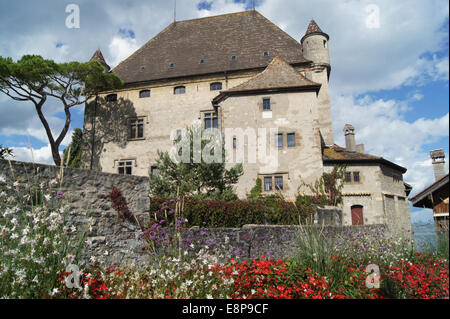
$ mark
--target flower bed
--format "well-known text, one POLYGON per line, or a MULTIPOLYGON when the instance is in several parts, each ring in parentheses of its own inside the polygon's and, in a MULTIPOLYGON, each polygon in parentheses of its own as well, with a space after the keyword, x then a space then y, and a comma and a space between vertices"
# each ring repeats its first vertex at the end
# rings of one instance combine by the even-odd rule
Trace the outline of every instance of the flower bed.
POLYGON ((67 290, 64 286, 66 273, 62 273, 59 280, 60 286, 57 290, 61 292, 52 297, 79 298, 174 298, 216 298, 222 292, 221 298, 245 299, 381 299, 389 298, 426 299, 449 298, 449 273, 447 261, 433 259, 426 256, 416 255, 416 263, 402 261, 401 265, 381 267, 381 288, 367 288, 366 283, 367 274, 363 266, 352 264, 346 264, 346 280, 335 282, 335 278, 329 278, 316 274, 307 266, 297 261, 267 260, 263 257, 257 260, 239 262, 233 259, 228 264, 205 266, 194 274, 182 269, 178 275, 161 280, 161 276, 155 270, 141 273, 112 267, 103 270, 96 268, 89 273, 84 273, 81 278, 83 286, 81 290, 67 290), (205 284, 205 279, 210 284, 205 284))

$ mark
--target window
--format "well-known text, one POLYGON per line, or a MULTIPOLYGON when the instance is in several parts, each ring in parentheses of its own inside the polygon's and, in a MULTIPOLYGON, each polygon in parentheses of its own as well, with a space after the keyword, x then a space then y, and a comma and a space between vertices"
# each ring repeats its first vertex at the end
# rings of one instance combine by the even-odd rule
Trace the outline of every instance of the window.
POLYGON ((209 129, 213 128, 218 129, 218 120, 217 113, 213 112, 209 113, 205 113, 204 116, 204 127, 205 129, 209 129))
POLYGON ((130 119, 130 139, 139 139, 144 137, 144 119, 130 119))
POLYGON ((145 66, 141 66, 140 71, 143 72, 145 71, 145 66))
POLYGON ((276 134, 276 139, 275 141, 276 147, 283 147, 283 134, 276 134))
POLYGON ((201 59, 200 62, 200 64, 204 64, 206 61, 203 59, 201 59))
POLYGON ((170 63, 169 66, 170 68, 174 68, 175 67, 175 63, 170 63))
POLYGON ((266 111, 270 111, 271 109, 271 102, 270 98, 264 98, 263 101, 263 110, 266 111))
POLYGON ((287 136, 287 141, 288 147, 294 147, 296 146, 295 139, 295 133, 288 133, 287 136))
POLYGON ((264 191, 272 191, 272 177, 264 177, 264 191))
POLYGON ((120 161, 118 167, 118 174, 125 175, 132 175, 132 161, 120 161))
POLYGON ((233 55, 232 57, 231 55, 231 60, 234 61, 237 59, 237 56, 233 55))
POLYGON ((347 183, 351 182, 351 175, 352 177, 351 172, 346 172, 345 175, 345 182, 349 182, 347 183))
POLYGON ((275 176, 275 189, 278 190, 283 190, 283 177, 281 176, 275 176))
POLYGON ((159 172, 158 167, 156 166, 152 166, 151 169, 151 175, 154 176, 158 176, 159 172))
POLYGON ((218 82, 210 84, 210 89, 211 91, 222 90, 222 84, 221 82, 218 82))
POLYGON ((177 86, 179 87, 175 87, 174 90, 174 94, 185 94, 186 90, 185 86, 177 86))
POLYGON ((348 183, 360 183, 361 179, 360 173, 359 171, 355 171, 353 172, 346 172, 345 175, 345 182, 348 183))
POLYGON ((139 92, 139 98, 148 98, 152 95, 151 94, 150 90, 143 90, 139 92))
POLYGON ((263 55, 265 56, 269 56, 269 52, 268 51, 264 51, 263 55))
POLYGON ((237 139, 235 136, 233 139, 233 148, 236 149, 237 147, 237 139))
POLYGON ((109 102, 116 102, 117 100, 117 94, 110 94, 106 96, 106 101, 109 102))
POLYGON ((327 42, 328 41, 324 40, 323 41, 324 48, 327 48, 327 42))

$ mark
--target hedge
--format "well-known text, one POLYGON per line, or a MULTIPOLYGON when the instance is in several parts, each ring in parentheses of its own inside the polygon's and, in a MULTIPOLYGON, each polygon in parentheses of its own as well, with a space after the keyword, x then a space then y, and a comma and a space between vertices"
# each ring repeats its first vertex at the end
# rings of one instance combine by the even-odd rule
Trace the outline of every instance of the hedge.
MULTIPOLYGON (((202 200, 195 198, 185 198, 182 216, 187 219, 189 227, 195 226, 213 228, 225 227, 230 228, 239 228, 246 224, 275 225, 297 225, 305 222, 310 215, 303 210, 297 203, 289 202, 279 199, 269 199, 263 198, 256 201, 252 200, 238 200, 230 201, 208 200, 202 200)), ((175 210, 176 201, 174 199, 159 197, 152 197, 150 201, 150 213, 160 215, 166 210, 170 211, 171 209, 175 210)))

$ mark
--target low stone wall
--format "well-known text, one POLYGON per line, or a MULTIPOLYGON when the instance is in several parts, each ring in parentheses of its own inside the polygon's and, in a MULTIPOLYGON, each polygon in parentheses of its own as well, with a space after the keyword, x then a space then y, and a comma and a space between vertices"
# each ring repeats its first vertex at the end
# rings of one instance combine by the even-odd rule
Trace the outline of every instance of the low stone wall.
MULTIPOLYGON (((82 258, 85 262, 92 256, 101 258, 109 264, 118 263, 145 262, 151 257, 149 253, 142 248, 145 243, 141 237, 142 231, 137 223, 119 219, 117 213, 111 206, 109 194, 113 186, 119 188, 133 214, 145 223, 149 218, 149 178, 142 177, 118 175, 78 169, 66 169, 62 171, 54 166, 17 162, 0 160, 0 180, 13 181, 19 181, 19 185, 39 185, 43 183, 47 183, 56 178, 63 181, 57 186, 57 190, 63 193, 62 203, 67 205, 68 217, 68 223, 75 226, 79 234, 86 230, 86 241, 87 245, 82 258)), ((193 228, 186 230, 183 236, 190 239, 197 249, 207 246, 227 258, 238 255, 242 258, 258 258, 263 254, 277 259, 294 255, 297 248, 298 226, 247 225, 241 228, 228 228, 206 229, 193 228)), ((341 217, 340 212, 333 207, 323 207, 316 215, 316 220, 319 225, 332 220, 334 225, 341 217), (332 213, 327 215, 327 211, 332 213)), ((349 229, 352 226, 342 227, 325 226, 326 231, 332 234, 349 229)))

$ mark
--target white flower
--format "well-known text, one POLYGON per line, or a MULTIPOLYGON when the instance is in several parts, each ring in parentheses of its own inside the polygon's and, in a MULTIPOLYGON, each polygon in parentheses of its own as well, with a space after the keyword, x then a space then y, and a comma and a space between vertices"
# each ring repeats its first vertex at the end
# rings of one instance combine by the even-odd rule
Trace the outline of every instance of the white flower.
POLYGON ((44 197, 46 201, 50 201, 51 197, 51 195, 50 194, 46 194, 45 196, 44 194, 44 197))
POLYGON ((208 294, 206 295, 206 299, 213 299, 212 295, 208 294))
POLYGON ((51 294, 50 292, 51 296, 53 296, 58 293, 59 293, 59 292, 58 288, 54 288, 51 292, 51 294))

